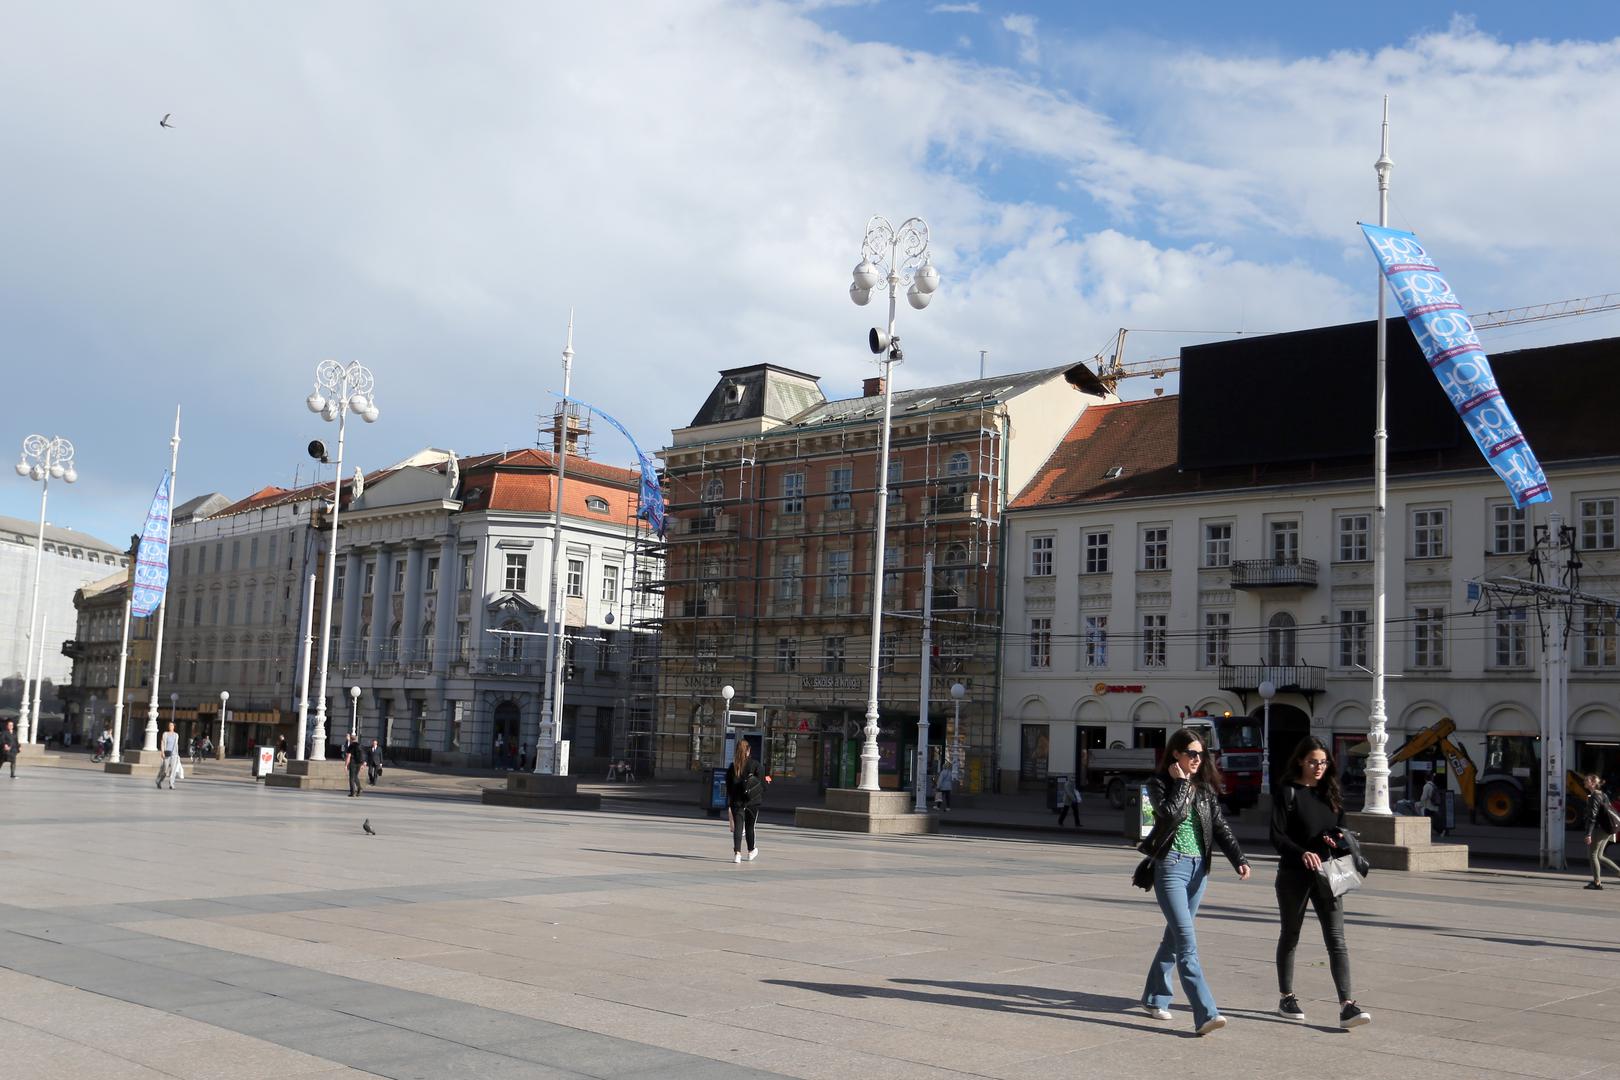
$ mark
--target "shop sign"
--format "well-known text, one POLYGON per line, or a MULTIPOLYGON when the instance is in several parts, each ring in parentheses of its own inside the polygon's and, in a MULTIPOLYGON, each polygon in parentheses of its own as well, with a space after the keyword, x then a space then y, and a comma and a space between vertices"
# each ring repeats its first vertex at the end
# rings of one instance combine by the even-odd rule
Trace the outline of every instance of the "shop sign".
POLYGON ((1094 692, 1099 695, 1103 695, 1111 693, 1144 693, 1146 688, 1144 684, 1108 684, 1100 682, 1094 685, 1094 692))

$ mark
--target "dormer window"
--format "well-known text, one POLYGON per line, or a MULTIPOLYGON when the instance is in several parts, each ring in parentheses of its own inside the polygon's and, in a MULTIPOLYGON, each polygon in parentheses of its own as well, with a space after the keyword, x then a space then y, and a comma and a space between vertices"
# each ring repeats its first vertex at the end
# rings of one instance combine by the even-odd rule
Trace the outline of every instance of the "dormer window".
POLYGON ((586 499, 587 509, 593 512, 601 513, 605 513, 609 512, 609 504, 604 498, 597 496, 591 496, 586 499))
POLYGON ((736 406, 741 404, 746 390, 743 385, 733 380, 728 380, 723 385, 723 403, 728 406, 736 406))
POLYGON ((1123 473, 1123 467, 1117 465, 1109 468, 1105 474, 1104 479, 1109 480, 1119 479, 1123 473))

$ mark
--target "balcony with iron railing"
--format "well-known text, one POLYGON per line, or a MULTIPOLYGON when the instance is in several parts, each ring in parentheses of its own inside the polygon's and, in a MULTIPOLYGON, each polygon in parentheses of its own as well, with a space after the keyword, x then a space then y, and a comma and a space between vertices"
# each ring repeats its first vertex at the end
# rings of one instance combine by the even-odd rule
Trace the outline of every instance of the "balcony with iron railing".
POLYGON ((1267 664, 1223 665, 1217 671, 1218 685, 1221 690, 1247 694, 1254 692, 1265 682, 1271 682, 1278 692, 1290 692, 1312 694, 1323 692, 1325 688, 1325 667, 1306 664, 1272 665, 1267 664))
POLYGON ((1317 587, 1318 565, 1314 559, 1293 557, 1235 560, 1231 565, 1231 586, 1237 589, 1267 589, 1312 588, 1317 587))

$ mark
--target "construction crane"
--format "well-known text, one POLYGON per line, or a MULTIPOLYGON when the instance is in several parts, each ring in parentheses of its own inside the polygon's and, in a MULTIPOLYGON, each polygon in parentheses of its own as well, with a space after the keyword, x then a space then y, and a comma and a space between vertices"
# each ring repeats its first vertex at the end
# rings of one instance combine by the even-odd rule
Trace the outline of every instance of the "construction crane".
MULTIPOLYGON (((1487 330, 1513 325, 1593 314, 1620 308, 1620 292, 1530 306, 1489 311, 1470 318, 1475 330, 1487 330)), ((1111 393, 1123 379, 1142 377, 1160 379, 1179 370, 1179 355, 1126 362, 1122 361, 1125 339, 1130 329, 1121 327, 1116 334, 1112 356, 1105 359, 1101 352, 1092 358, 1092 365, 1099 379, 1111 393)))

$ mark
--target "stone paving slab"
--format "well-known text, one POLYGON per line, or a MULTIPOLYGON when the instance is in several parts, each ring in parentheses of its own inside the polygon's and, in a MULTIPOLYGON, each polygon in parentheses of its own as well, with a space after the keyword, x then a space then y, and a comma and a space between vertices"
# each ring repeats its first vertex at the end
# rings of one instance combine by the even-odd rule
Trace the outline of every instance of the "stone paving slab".
POLYGON ((1319 938, 1305 928, 1297 985, 1313 1023, 1293 1026, 1273 1016, 1276 919, 1267 864, 1245 885, 1218 869, 1199 923, 1201 954, 1231 1027, 1197 1040, 1184 1006, 1164 1025, 1131 1010, 1163 923, 1151 899, 1127 885, 1134 855, 1120 845, 955 836, 884 838, 763 827, 759 862, 733 866, 723 823, 632 814, 544 812, 395 797, 356 807, 332 795, 201 780, 168 792, 96 772, 41 769, 0 791, 0 1075, 36 1077, 579 1077, 998 1077, 1159 1077, 1180 1068, 1208 1077, 1296 1077, 1307 1059, 1312 1077, 1573 1077, 1620 1080, 1620 892, 1585 893, 1571 875, 1489 872, 1375 876, 1351 901, 1349 928, 1358 994, 1376 1022, 1351 1034, 1339 1033, 1319 938), (369 816, 381 835, 362 835, 359 817, 369 816))

